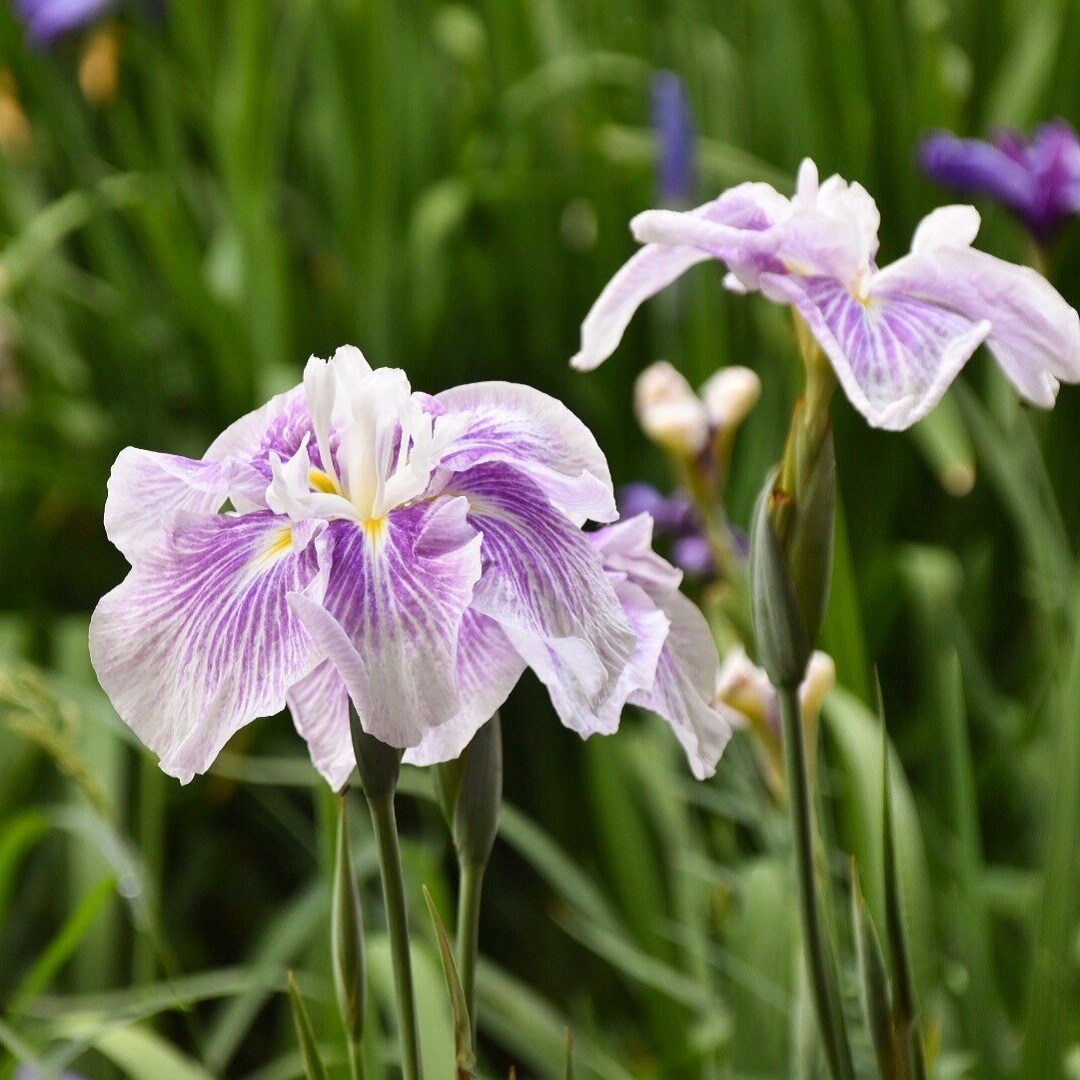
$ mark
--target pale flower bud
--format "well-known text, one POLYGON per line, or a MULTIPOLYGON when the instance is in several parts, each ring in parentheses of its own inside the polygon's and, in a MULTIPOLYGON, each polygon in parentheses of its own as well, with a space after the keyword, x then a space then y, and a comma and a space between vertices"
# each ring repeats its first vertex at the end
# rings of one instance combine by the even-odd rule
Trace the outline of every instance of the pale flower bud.
POLYGON ((813 652, 808 663, 805 675, 799 689, 800 703, 805 724, 816 720, 820 714, 822 706, 826 697, 836 684, 836 666, 834 660, 826 653, 819 650, 813 652))
POLYGON ((755 372, 748 368, 740 366, 731 366, 719 370, 706 381, 700 391, 709 425, 715 429, 726 430, 735 428, 742 422, 760 398, 761 390, 761 380, 755 372))
POLYGON ((706 447, 709 439, 709 424, 705 407, 683 375, 667 362, 662 361, 653 364, 642 372, 635 384, 635 411, 642 429, 650 439, 665 449, 685 457, 694 457, 706 447))

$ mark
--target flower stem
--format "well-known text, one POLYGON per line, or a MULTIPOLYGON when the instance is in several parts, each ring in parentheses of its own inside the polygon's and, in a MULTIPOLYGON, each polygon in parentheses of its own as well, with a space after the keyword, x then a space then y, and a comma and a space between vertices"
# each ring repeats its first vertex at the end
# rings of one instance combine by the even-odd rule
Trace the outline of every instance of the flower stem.
POLYGON ((406 901, 393 793, 367 798, 376 834, 394 977, 402 1057, 403 1080, 421 1080, 422 1076, 419 1048, 410 952, 406 901))
POLYGON ((473 1043, 475 1047, 477 1028, 477 1017, 475 1001, 475 977, 478 955, 478 938, 482 888, 485 866, 461 862, 459 866, 459 891, 456 936, 456 951, 459 974, 471 1024, 473 1043))
POLYGON ((776 687, 780 701, 791 819, 796 858, 796 873, 806 961, 810 977, 811 997, 831 1076, 836 1080, 854 1080, 855 1075, 843 1017, 835 965, 826 935, 819 903, 814 870, 812 808, 805 746, 801 723, 797 686, 776 687))

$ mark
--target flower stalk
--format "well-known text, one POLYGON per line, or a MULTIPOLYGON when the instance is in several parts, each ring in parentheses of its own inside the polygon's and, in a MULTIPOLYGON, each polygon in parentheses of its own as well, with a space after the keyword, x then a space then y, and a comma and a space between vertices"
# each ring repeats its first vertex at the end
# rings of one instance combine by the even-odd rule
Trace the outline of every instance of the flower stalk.
POLYGON ((364 731, 355 710, 350 707, 350 722, 358 770, 373 822, 379 859, 394 979, 404 1080, 422 1080, 422 1073, 411 961, 406 898, 394 801, 402 751, 388 746, 364 731))

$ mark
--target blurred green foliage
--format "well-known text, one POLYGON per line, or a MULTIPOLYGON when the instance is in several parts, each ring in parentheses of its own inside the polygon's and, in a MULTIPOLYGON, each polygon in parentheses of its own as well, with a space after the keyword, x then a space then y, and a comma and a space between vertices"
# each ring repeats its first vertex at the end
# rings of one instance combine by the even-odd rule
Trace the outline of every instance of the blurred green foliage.
MULTIPOLYGON (((284 718, 259 722, 237 737, 212 774, 181 790, 136 746, 97 688, 84 648, 88 611, 125 573, 100 524, 108 467, 125 444, 197 456, 226 423, 297 380, 305 359, 350 341, 429 391, 485 377, 521 380, 563 397, 597 432, 617 479, 665 482, 662 461, 631 423, 630 383, 646 362, 664 355, 698 382, 724 363, 750 364, 764 377, 764 398, 741 432, 728 498, 741 525, 767 468, 778 457, 799 372, 783 311, 722 295, 718 268, 704 265, 635 321, 615 359, 588 378, 568 371, 580 321, 602 285, 633 249, 626 221, 655 200, 648 78, 662 66, 685 78, 700 129, 700 198, 751 177, 786 185, 803 155, 864 184, 880 202, 884 260, 902 253, 917 219, 942 198, 915 171, 915 140, 931 125, 974 133, 1059 115, 1080 121, 1080 8, 1071 0, 671 0, 487 0, 394 4, 365 0, 172 0, 163 20, 131 17, 34 52, 6 3, 0 11, 0 1041, 9 1078, 18 1060, 105 1077, 303 1076, 284 977, 292 967, 330 1072, 342 1076, 344 1047, 332 991, 326 936, 336 807, 284 718)), ((1080 609, 1073 538, 1080 524, 1079 397, 1067 389, 1050 417, 1021 410, 991 364, 978 357, 940 420, 906 438, 869 431, 842 401, 835 406, 843 521, 826 639, 846 688, 826 708, 819 772, 830 869, 841 894, 855 853, 868 909, 883 927, 880 735, 867 701, 877 665, 896 749, 893 806, 908 936, 933 1076, 1062 1076, 1080 1044, 1080 715, 1080 609), (974 462, 978 483, 962 500, 946 490, 974 462)), ((808 1037, 785 823, 748 738, 732 744, 713 782, 694 784, 667 730, 634 716, 617 738, 580 744, 527 678, 504 710, 508 805, 485 892, 479 1019, 483 1075, 565 1075, 568 1025, 579 1078, 795 1076, 808 1037)), ((453 857, 427 776, 409 775, 402 804, 428 1074, 451 1076, 455 1029, 419 884, 450 912, 453 857)), ((355 857, 370 902, 368 1076, 391 1075, 389 954, 379 925, 373 839, 357 813, 355 857)), ((1001 211, 984 206, 984 248, 1022 260, 1025 238, 1001 211)), ((1080 248, 1070 233, 1054 253, 1053 278, 1075 305, 1080 248)), ((872 1048, 855 1046, 870 1075, 872 1048)))

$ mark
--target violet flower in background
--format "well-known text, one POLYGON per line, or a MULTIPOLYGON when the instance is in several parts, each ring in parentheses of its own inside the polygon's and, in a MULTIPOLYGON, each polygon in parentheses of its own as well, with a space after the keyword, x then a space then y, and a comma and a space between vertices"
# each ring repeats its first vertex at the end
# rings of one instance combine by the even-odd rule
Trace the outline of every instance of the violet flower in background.
POLYGON ((120 5, 121 0, 14 0, 15 13, 24 24, 32 41, 38 45, 47 46, 64 34, 83 29, 120 5))
POLYGON ((695 130, 693 118, 682 79, 672 71, 660 71, 653 76, 651 83, 652 122, 657 142, 657 173, 659 197, 662 204, 672 206, 684 206, 693 196, 696 173, 695 130))
MULTIPOLYGON (((85 29, 106 15, 122 7, 128 0, 13 0, 15 14, 25 26, 32 43, 45 48, 64 35, 85 29)), ((164 14, 165 0, 142 0, 143 7, 156 18, 164 14)))
POLYGON ((932 132, 923 139, 919 152, 920 163, 927 176, 941 185, 974 196, 987 196, 1000 202, 1020 218, 1040 242, 1048 241, 1067 219, 1080 211, 1080 140, 1072 127, 1064 120, 1057 120, 1038 127, 1029 141, 1020 134, 1008 131, 999 132, 992 141, 971 138, 963 139, 944 131, 932 132))
POLYGON ((649 484, 637 482, 621 486, 617 498, 621 517, 627 519, 647 513, 654 521, 654 534, 657 539, 670 539, 671 561, 688 575, 696 580, 708 580, 714 578, 717 572, 716 560, 700 519, 688 494, 677 490, 667 497, 649 484))

